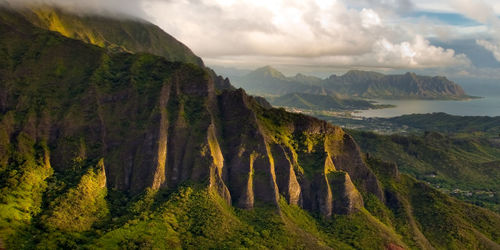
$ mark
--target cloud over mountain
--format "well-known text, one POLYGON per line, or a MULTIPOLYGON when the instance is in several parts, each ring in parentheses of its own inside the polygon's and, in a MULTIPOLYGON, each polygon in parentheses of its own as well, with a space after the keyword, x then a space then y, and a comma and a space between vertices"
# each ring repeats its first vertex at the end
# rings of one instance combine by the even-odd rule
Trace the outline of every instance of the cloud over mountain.
POLYGON ((113 12, 141 17, 153 22, 189 46, 209 64, 252 67, 267 64, 312 67, 410 69, 449 68, 468 68, 471 64, 467 55, 458 53, 451 47, 442 47, 431 42, 434 37, 442 39, 458 39, 462 36, 476 36, 476 32, 481 32, 481 37, 474 38, 477 43, 493 53, 500 45, 500 36, 494 27, 500 27, 500 22, 497 16, 500 6, 493 1, 486 0, 475 3, 462 0, 431 1, 391 0, 357 0, 353 1, 341 0, 334 1, 318 0, 256 0, 252 1, 218 0, 92 0, 85 1, 66 0, 6 0, 12 4, 41 3, 58 5, 77 12, 113 12), (452 25, 425 18, 408 18, 409 14, 426 10, 453 13, 478 22, 480 29, 457 25, 452 25))
POLYGON ((388 24, 393 13, 386 11, 381 16, 377 8, 386 3, 372 1, 373 8, 354 8, 341 1, 228 1, 202 1, 167 1, 157 2, 145 6, 145 11, 155 18, 157 23, 186 43, 210 63, 242 63, 257 64, 262 60, 270 63, 303 64, 322 66, 358 66, 396 68, 411 68, 444 67, 469 64, 465 55, 458 55, 453 51, 433 46, 423 37, 396 26, 388 24), (201 40, 199 34, 204 34, 201 40))

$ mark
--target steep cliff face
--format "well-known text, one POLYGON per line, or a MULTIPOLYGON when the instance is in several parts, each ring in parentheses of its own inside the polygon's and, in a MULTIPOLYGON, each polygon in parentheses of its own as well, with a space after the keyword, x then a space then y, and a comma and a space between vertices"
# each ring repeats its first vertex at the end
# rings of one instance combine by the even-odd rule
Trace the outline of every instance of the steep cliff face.
MULTIPOLYGON (((308 116, 293 114, 277 109, 266 110, 256 107, 257 116, 267 144, 270 146, 278 180, 279 191, 291 204, 297 204, 306 209, 319 212, 325 216, 330 216, 334 213, 343 213, 337 203, 340 196, 336 195, 339 190, 356 190, 349 177, 350 175, 359 188, 366 192, 374 194, 379 200, 384 200, 383 194, 376 178, 372 171, 366 166, 361 157, 359 149, 351 137, 340 128, 308 116), (347 176, 343 182, 331 177, 341 173, 347 176)), ((361 198, 358 194, 355 199, 357 209, 362 202, 361 198)), ((348 209, 349 213, 356 209, 348 209)))
POLYGON ((251 208, 260 203, 277 205, 281 194, 291 203, 328 216, 335 212, 346 213, 340 206, 345 201, 337 201, 336 190, 349 190, 355 192, 349 177, 342 181, 335 181, 327 176, 341 170, 364 190, 383 198, 375 177, 360 157, 359 150, 353 140, 339 128, 315 119, 261 106, 255 98, 246 95, 243 90, 227 90, 217 95, 215 89, 215 81, 212 73, 192 65, 168 62, 163 58, 145 54, 116 54, 31 27, 34 32, 26 33, 2 23, 2 33, 9 37, 9 43, 1 43, 12 66, 2 68, 2 122, 7 122, 10 113, 15 116, 7 133, 10 138, 26 127, 30 127, 28 136, 39 143, 46 142, 50 151, 50 165, 57 171, 66 171, 79 161, 89 165, 96 159, 102 158, 106 166, 107 188, 137 193, 147 189, 175 188, 187 181, 205 182, 229 202, 241 208, 251 208), (41 51, 34 58, 30 51, 41 51))
MULTIPOLYGON (((321 213, 327 217, 342 210, 334 198, 332 190, 354 188, 349 178, 335 186, 327 176, 339 170, 346 171, 363 190, 373 193, 383 201, 383 197, 375 177, 363 162, 354 141, 340 129, 323 122, 304 116, 297 116, 260 106, 261 100, 247 96, 243 90, 233 91, 227 79, 220 78, 211 71, 177 63, 170 63, 161 58, 148 55, 114 54, 78 43, 80 55, 75 53, 62 37, 46 34, 49 38, 41 39, 41 35, 33 33, 29 39, 41 40, 37 43, 15 47, 8 50, 28 51, 43 48, 44 53, 37 58, 21 57, 8 75, 1 102, 5 103, 4 112, 20 112, 39 100, 44 100, 30 117, 18 120, 16 126, 26 123, 42 124, 32 134, 43 133, 51 149, 51 166, 59 172, 68 169, 76 161, 89 163, 94 159, 104 158, 107 174, 107 184, 110 188, 136 193, 146 189, 175 188, 186 181, 205 182, 231 204, 244 208, 251 208, 260 202, 277 205, 281 194, 290 203, 321 213), (267 117, 270 111, 289 120, 276 127, 267 117), (48 66, 40 71, 24 73, 41 61, 48 66), (12 90, 31 93, 24 96, 22 104, 12 90), (80 72, 67 71, 81 67, 81 61, 89 65, 80 72), (37 83, 30 85, 16 85, 20 79, 37 83), (61 89, 56 96, 46 91, 55 87, 61 89), (229 90, 216 95, 215 88, 229 90), (72 79, 65 79, 64 75, 71 75, 72 79), (59 101, 59 96, 68 97, 59 101)), ((79 20, 58 10, 37 9, 9 15, 23 20, 25 26, 37 31, 30 23, 68 35, 67 27, 73 27, 75 36, 100 26, 93 23, 105 18, 79 20), (70 25, 78 21, 79 25, 70 25)), ((27 39, 26 35, 6 27, 8 34, 21 40, 27 39)), ((98 40, 71 36, 101 46, 98 40)), ((90 32, 109 40, 110 33, 90 32)), ((116 26, 124 22, 112 21, 116 26)), ((142 50, 134 45, 131 50, 142 50)))

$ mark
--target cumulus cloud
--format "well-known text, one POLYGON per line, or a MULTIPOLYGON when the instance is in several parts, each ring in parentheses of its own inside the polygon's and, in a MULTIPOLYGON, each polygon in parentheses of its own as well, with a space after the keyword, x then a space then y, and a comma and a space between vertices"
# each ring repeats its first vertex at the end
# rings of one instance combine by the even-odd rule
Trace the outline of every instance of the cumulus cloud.
POLYGON ((446 67, 469 63, 464 55, 456 55, 454 51, 435 47, 422 37, 407 31, 403 28, 386 25, 384 17, 379 10, 381 6, 399 3, 397 9, 409 9, 412 5, 410 1, 383 0, 377 1, 373 0, 359 1, 366 4, 366 8, 352 8, 343 1, 308 0, 270 1, 242 1, 220 0, 215 1, 199 0, 197 1, 159 1, 146 7, 145 11, 151 15, 156 23, 186 43, 209 63, 226 64, 230 62, 237 64, 255 64, 260 60, 262 64, 270 64, 274 62, 311 64, 317 66, 329 65, 350 67, 357 66, 411 68, 446 67))
POLYGON ((394 43, 384 38, 377 41, 372 45, 373 48, 367 53, 356 55, 337 55, 333 54, 310 57, 284 56, 272 56, 264 55, 242 56, 234 55, 209 58, 208 62, 212 64, 221 65, 231 65, 243 68, 262 65, 264 61, 266 64, 277 65, 288 68, 303 68, 307 71, 315 71, 310 68, 315 68, 321 71, 332 69, 346 69, 355 68, 384 70, 393 69, 415 69, 440 68, 444 65, 451 67, 458 67, 462 68, 471 66, 470 60, 463 54, 458 55, 452 50, 430 45, 429 41, 420 36, 416 36, 410 41, 406 42, 394 43))
POLYGON ((450 49, 444 49, 440 47, 432 46, 428 40, 425 40, 422 36, 418 35, 410 42, 403 42, 396 44, 394 44, 384 38, 376 42, 374 51, 375 51, 377 62, 388 67, 396 67, 399 65, 400 67, 419 68, 428 68, 439 67, 443 65, 453 66, 466 65, 470 64, 468 59, 464 54, 456 55, 454 51, 450 49))
POLYGON ((153 22, 186 44, 209 63, 231 65, 293 64, 320 67, 358 67, 411 68, 447 67, 468 64, 468 59, 464 55, 432 45, 421 35, 410 29, 396 25, 387 18, 415 8, 411 0, 251 0, 88 0, 84 1, 70 0, 8 0, 12 3, 19 4, 34 3, 55 4, 74 11, 93 12, 114 12, 138 16, 153 22))

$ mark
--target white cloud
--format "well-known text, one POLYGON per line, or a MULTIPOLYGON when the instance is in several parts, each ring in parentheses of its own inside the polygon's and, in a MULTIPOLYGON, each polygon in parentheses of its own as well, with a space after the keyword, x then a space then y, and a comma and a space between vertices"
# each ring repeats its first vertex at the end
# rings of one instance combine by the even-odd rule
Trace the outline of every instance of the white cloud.
POLYGON ((448 67, 470 63, 464 55, 458 55, 453 51, 433 46, 424 37, 420 29, 412 28, 410 24, 398 22, 398 14, 411 10, 414 6, 410 0, 220 0, 88 0, 84 1, 70 0, 7 0, 14 3, 53 3, 73 9, 95 12, 112 11, 140 16, 158 25, 175 37, 186 44, 209 63, 258 65, 279 63, 320 67, 364 67, 409 68, 448 67))
MULTIPOLYGON (((365 1, 374 3, 375 8, 352 9, 342 1, 299 0, 233 1, 228 0, 212 1, 204 0, 194 1, 157 1, 144 6, 145 11, 151 15, 156 23, 189 46, 209 63, 226 64, 232 63, 243 64, 253 64, 260 60, 261 64, 286 63, 310 64, 314 66, 334 65, 348 67, 406 67, 410 68, 443 67, 468 64, 464 55, 456 55, 453 50, 446 50, 432 46, 425 39, 402 28, 386 24, 384 18, 378 11, 377 7, 394 1, 365 1), (391 44, 391 50, 381 45, 385 44, 391 44)), ((410 6, 409 1, 396 1, 402 2, 410 6)))
POLYGON ((500 62, 500 44, 494 44, 488 41, 484 40, 476 40, 476 43, 484 48, 489 51, 492 52, 496 60, 500 62))
POLYGON ((377 61, 381 65, 387 65, 387 67, 391 67, 424 68, 428 68, 439 67, 443 65, 452 66, 467 65, 471 64, 465 55, 455 55, 454 51, 450 49, 443 49, 443 48, 430 45, 429 41, 425 40, 422 36, 418 35, 410 42, 407 41, 395 44, 385 39, 381 39, 375 43, 374 49, 377 61))
POLYGON ((357 55, 326 55, 310 57, 290 56, 274 56, 266 55, 240 56, 236 55, 207 58, 207 64, 224 65, 230 65, 242 68, 250 68, 260 66, 264 63, 279 66, 283 68, 295 68, 299 67, 308 68, 315 68, 319 71, 330 71, 341 68, 346 69, 355 68, 372 69, 376 68, 380 70, 393 69, 414 69, 439 68, 444 65, 463 68, 470 66, 470 60, 464 55, 456 55, 454 51, 450 49, 446 50, 442 48, 430 45, 422 36, 417 36, 409 42, 394 43, 384 38, 375 42, 369 52, 357 55))
POLYGON ((378 14, 374 11, 370 9, 367 9, 363 8, 360 14, 361 16, 362 27, 365 28, 370 28, 376 26, 381 26, 382 23, 380 18, 378 14))
POLYGON ((451 2, 451 5, 455 10, 469 18, 485 24, 490 24, 496 27, 500 27, 500 20, 495 12, 495 7, 494 9, 493 4, 483 0, 472 1, 468 0, 455 0, 451 2))

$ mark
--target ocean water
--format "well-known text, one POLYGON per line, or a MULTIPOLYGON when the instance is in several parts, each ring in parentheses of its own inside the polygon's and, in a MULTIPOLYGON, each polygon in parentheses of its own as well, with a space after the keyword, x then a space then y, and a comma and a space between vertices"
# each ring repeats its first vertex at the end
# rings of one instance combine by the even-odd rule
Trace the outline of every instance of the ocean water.
POLYGON ((461 101, 427 100, 373 100, 380 104, 389 104, 396 105, 396 107, 383 109, 363 110, 358 111, 353 115, 364 117, 383 117, 385 118, 399 116, 406 114, 421 114, 437 112, 442 112, 454 115, 467 116, 500 116, 500 94, 494 93, 494 95, 489 96, 479 99, 474 99, 461 101))

